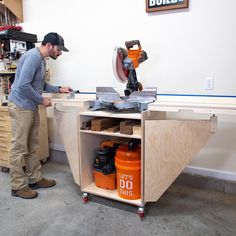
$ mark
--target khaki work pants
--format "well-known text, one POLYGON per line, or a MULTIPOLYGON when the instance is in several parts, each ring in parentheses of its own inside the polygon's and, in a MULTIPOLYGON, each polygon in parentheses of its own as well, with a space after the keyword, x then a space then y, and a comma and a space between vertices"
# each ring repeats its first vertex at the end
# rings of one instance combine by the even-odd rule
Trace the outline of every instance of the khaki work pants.
POLYGON ((39 115, 38 110, 34 111, 28 110, 18 107, 14 103, 9 103, 8 108, 11 119, 12 127, 12 148, 10 154, 10 170, 11 184, 12 190, 18 190, 24 188, 30 184, 38 182, 42 178, 41 173, 41 165, 39 159, 37 155, 37 151, 39 144, 38 138, 39 122, 39 115), (22 164, 24 160, 26 170, 24 171, 22 164))

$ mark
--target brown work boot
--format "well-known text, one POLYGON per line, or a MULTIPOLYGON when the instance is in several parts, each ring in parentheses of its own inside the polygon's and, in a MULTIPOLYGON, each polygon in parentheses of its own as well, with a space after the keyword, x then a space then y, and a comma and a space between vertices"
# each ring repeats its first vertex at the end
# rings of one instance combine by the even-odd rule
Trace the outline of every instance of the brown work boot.
POLYGON ((29 187, 32 189, 44 188, 48 188, 52 187, 56 185, 56 181, 51 179, 42 178, 41 180, 33 184, 29 184, 29 187))
POLYGON ((11 194, 13 195, 11 196, 20 197, 24 199, 32 199, 37 197, 38 195, 37 191, 31 189, 27 186, 28 187, 25 187, 19 190, 12 190, 11 194))

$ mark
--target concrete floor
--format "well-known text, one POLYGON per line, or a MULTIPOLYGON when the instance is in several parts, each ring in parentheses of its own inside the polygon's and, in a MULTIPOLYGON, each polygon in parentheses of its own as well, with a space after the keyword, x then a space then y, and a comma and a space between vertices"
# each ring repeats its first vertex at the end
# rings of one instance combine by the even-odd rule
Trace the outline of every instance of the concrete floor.
POLYGON ((57 185, 50 189, 38 189, 39 194, 38 198, 31 200, 26 200, 10 196, 9 174, 0 172, 0 235, 3 236, 66 236, 74 235, 79 236, 98 236, 102 235, 113 236, 147 236, 151 235, 170 236, 231 236, 236 235, 236 195, 182 186, 179 184, 173 184, 165 194, 160 198, 158 202, 146 204, 146 217, 142 220, 136 215, 137 207, 97 196, 90 196, 90 201, 86 204, 83 203, 79 187, 74 183, 69 166, 64 164, 53 161, 50 161, 43 166, 44 176, 57 179, 57 185))

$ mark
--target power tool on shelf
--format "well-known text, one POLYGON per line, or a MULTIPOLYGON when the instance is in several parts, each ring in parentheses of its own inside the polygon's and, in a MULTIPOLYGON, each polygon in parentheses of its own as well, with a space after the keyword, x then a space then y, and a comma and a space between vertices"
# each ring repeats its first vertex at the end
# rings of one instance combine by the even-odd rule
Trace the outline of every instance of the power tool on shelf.
POLYGON ((119 146, 119 144, 116 144, 111 141, 106 141, 96 153, 96 155, 93 166, 95 171, 101 172, 105 175, 107 175, 115 172, 114 155, 115 157, 116 150, 119 146), (109 145, 106 144, 109 143, 109 145))

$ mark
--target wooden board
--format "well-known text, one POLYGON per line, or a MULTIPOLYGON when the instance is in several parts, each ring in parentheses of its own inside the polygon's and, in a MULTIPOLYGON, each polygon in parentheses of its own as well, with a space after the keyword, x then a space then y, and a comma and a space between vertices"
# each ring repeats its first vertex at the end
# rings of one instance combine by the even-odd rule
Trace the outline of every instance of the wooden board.
POLYGON ((141 119, 141 113, 133 112, 119 112, 105 111, 101 111, 97 110, 99 111, 85 111, 80 114, 86 116, 103 117, 119 118, 124 119, 141 119))
POLYGON ((119 197, 117 189, 115 190, 108 190, 96 187, 95 183, 92 183, 88 185, 82 190, 85 192, 97 195, 103 197, 126 203, 138 206, 142 206, 144 205, 141 200, 142 199, 134 200, 130 200, 119 197))
POLYGON ((39 108, 40 124, 38 136, 39 136, 39 148, 37 153, 39 157, 40 160, 43 160, 48 158, 49 156, 49 148, 48 133, 47 116, 47 111, 45 107, 41 106, 39 108))
POLYGON ((148 105, 148 110, 151 111, 164 111, 175 112, 190 111, 196 113, 208 114, 212 114, 219 115, 217 114, 228 115, 236 115, 236 99, 234 98, 221 98, 199 97, 167 97, 163 98, 158 96, 157 101, 156 101, 148 105))
POLYGON ((145 169, 145 131, 145 125, 147 120, 156 120, 154 121, 161 120, 165 120, 166 118, 166 112, 158 111, 151 111, 153 112, 148 111, 144 111, 141 115, 142 115, 141 124, 141 162, 141 194, 142 204, 145 204, 144 200, 145 192, 145 185, 144 187, 145 181, 145 174, 146 176, 145 169))
POLYGON ((188 121, 170 120, 162 120, 158 121, 147 120, 145 123, 145 142, 144 146, 145 150, 145 158, 144 171, 145 175, 144 182, 144 202, 157 201, 182 171, 185 167, 208 141, 212 135, 211 130, 211 122, 207 120, 188 121))
POLYGON ((54 112, 54 116, 56 119, 57 126, 66 152, 69 163, 75 182, 79 185, 80 185, 80 172, 79 168, 80 164, 79 155, 79 145, 78 124, 78 117, 76 113, 72 113, 55 110, 54 112))
POLYGON ((81 157, 81 165, 80 169, 81 173, 81 190, 84 191, 84 187, 85 188, 89 185, 94 182, 93 170, 93 166, 96 155, 96 149, 97 151, 100 147, 101 142, 108 139, 109 138, 105 137, 94 134, 82 133, 81 131, 80 135, 81 157))

